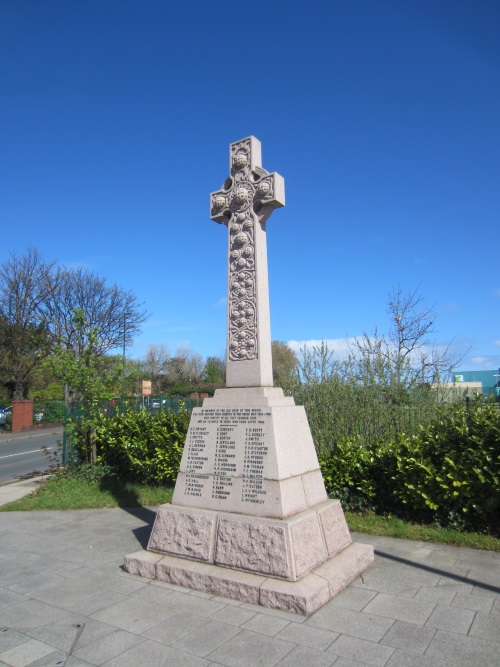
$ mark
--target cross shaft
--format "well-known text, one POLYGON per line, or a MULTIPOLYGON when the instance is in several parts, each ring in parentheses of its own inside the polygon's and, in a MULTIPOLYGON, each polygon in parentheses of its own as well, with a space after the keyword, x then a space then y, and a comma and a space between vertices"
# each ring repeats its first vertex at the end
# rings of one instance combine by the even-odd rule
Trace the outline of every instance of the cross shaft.
POLYGON ((230 176, 219 191, 211 193, 211 219, 228 226, 228 307, 227 314, 226 387, 253 387, 273 385, 267 262, 266 222, 274 209, 285 205, 284 180, 278 173, 269 173, 261 167, 261 143, 254 136, 230 144, 230 176))

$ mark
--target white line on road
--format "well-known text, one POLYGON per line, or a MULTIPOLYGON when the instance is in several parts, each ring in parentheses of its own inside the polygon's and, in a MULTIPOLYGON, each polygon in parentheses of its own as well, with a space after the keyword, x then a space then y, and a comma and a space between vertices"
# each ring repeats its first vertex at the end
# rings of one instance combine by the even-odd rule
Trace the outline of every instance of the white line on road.
MULTIPOLYGON (((9 455, 0 456, 0 459, 29 454, 42 451, 40 450, 42 449, 35 449, 37 450, 33 450, 26 452, 17 453, 9 455)), ((49 450, 53 449, 53 447, 48 447, 46 448, 43 449, 49 450)))

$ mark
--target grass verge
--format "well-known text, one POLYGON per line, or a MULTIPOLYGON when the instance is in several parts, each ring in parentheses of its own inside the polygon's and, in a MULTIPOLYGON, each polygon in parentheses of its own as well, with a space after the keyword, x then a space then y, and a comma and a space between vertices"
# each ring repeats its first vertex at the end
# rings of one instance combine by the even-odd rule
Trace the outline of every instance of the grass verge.
POLYGON ((57 477, 50 480, 33 493, 9 504, 0 507, 0 511, 22 511, 84 509, 118 507, 152 506, 171 502, 173 492, 173 488, 152 486, 128 482, 121 482, 116 479, 88 480, 69 477, 57 477))
MULTIPOLYGON (((95 479, 62 474, 54 477, 30 495, 0 507, 0 511, 22 511, 84 509, 116 507, 154 506, 172 501, 173 487, 161 487, 121 481, 112 476, 95 479)), ((381 516, 369 513, 361 514, 346 512, 346 518, 350 530, 355 532, 427 542, 442 543, 456 546, 488 550, 500 552, 500 540, 484 534, 462 532, 455 530, 410 523, 391 516, 381 516)))
POLYGON ((459 547, 466 547, 500 552, 500 539, 488 535, 432 526, 411 523, 391 516, 381 516, 370 513, 360 514, 346 512, 345 515, 350 531, 417 541, 447 544, 459 547))

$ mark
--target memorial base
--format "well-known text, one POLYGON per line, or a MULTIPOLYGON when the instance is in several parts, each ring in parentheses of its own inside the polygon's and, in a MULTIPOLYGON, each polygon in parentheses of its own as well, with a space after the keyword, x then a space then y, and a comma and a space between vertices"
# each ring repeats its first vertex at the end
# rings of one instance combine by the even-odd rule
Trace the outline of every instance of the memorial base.
POLYGON ((150 537, 147 551, 139 551, 125 557, 125 569, 130 573, 242 601, 306 615, 313 612, 342 590, 373 562, 373 547, 362 544, 353 544, 338 500, 329 500, 286 519, 276 519, 198 509, 167 504, 160 508, 150 537))
POLYGON ((297 581, 288 581, 245 572, 211 564, 194 561, 142 550, 125 557, 125 568, 129 573, 240 601, 299 614, 311 614, 344 589, 372 563, 374 558, 373 547, 365 544, 353 543, 343 551, 322 564, 297 581))
POLYGON ((128 572, 247 602, 304 614, 312 613, 344 588, 373 562, 373 548, 367 545, 353 544, 339 500, 328 500, 304 407, 295 405, 292 397, 284 397, 282 389, 273 387, 219 388, 212 399, 205 399, 203 407, 193 409, 172 502, 159 508, 147 550, 125 556, 125 568, 128 572))

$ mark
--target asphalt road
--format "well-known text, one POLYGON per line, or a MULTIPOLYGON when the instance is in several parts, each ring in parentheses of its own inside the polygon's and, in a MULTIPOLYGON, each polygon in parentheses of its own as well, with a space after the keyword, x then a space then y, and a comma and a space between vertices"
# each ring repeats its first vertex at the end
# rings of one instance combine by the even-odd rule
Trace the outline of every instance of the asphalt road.
POLYGON ((27 476, 44 472, 49 469, 49 462, 41 448, 45 445, 52 453, 57 451, 57 440, 62 441, 62 428, 55 428, 46 433, 34 432, 27 435, 8 436, 8 434, 0 436, 0 484, 11 482, 27 476))

